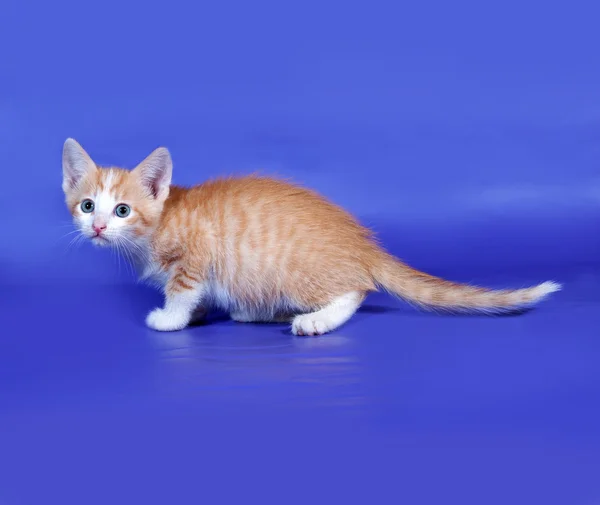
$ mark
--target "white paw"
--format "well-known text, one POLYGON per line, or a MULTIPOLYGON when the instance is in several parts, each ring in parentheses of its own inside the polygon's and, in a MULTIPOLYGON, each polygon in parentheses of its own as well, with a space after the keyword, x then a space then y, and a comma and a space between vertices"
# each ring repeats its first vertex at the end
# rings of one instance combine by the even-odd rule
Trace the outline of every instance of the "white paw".
POLYGON ((183 314, 175 312, 171 312, 161 308, 157 308, 149 313, 146 319, 147 326, 158 331, 175 331, 183 329, 189 322, 189 317, 187 317, 183 314))
POLYGON ((327 321, 313 314, 302 314, 295 317, 292 323, 292 334, 299 336, 316 336, 324 334, 331 330, 327 321))

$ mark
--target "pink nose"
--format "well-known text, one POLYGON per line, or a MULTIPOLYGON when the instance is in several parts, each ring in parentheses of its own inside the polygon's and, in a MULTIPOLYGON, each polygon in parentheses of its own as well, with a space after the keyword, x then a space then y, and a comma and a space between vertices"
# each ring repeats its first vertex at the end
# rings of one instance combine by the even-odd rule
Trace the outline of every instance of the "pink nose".
POLYGON ((93 230, 99 235, 102 232, 107 228, 106 224, 100 223, 94 223, 92 226, 93 230))

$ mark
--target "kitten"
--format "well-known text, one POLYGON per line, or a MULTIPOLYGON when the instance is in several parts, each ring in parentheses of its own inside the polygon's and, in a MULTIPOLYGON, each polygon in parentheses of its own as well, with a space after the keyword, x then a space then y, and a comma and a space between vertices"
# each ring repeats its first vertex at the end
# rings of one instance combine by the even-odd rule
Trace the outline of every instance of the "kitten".
POLYGON ((63 151, 63 187, 67 205, 80 232, 98 246, 113 246, 134 258, 143 279, 153 280, 165 291, 164 307, 151 311, 145 320, 148 327, 162 331, 180 330, 201 317, 213 306, 228 311, 233 319, 240 322, 289 321, 294 335, 320 335, 340 327, 353 316, 369 292, 381 289, 424 308, 495 313, 524 309, 561 288, 555 282, 546 282, 532 288, 495 291, 449 282, 415 270, 384 251, 376 242, 371 232, 359 224, 350 214, 311 191, 279 180, 255 176, 218 179, 190 188, 171 185, 172 161, 167 148, 157 148, 133 170, 98 167, 74 139, 66 139, 63 151))

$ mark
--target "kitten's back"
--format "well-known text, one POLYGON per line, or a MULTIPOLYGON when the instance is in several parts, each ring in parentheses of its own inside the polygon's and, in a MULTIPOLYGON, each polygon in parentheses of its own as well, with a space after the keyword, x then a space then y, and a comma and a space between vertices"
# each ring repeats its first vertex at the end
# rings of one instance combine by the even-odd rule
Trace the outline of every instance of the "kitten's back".
POLYGON ((245 176, 216 179, 189 189, 174 187, 165 205, 162 227, 163 235, 184 242, 186 251, 207 256, 217 281, 231 291, 233 298, 252 299, 253 303, 267 303, 282 296, 292 297, 305 306, 313 306, 352 290, 371 290, 375 288, 369 269, 369 258, 374 250, 370 231, 362 226, 350 214, 313 191, 283 180, 258 176, 245 176))

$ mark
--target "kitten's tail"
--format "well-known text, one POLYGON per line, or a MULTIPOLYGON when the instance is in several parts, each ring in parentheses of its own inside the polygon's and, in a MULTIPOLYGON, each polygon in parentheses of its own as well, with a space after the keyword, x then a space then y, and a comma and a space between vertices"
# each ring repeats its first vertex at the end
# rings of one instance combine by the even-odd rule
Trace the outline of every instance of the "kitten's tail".
POLYGON ((480 312, 494 314, 517 311, 526 309, 547 297, 548 295, 561 289, 561 284, 550 281, 528 288, 509 290, 493 290, 451 282, 413 269, 392 256, 382 252, 377 254, 377 258, 372 269, 372 274, 375 281, 382 289, 411 303, 424 308, 463 312, 480 312))

